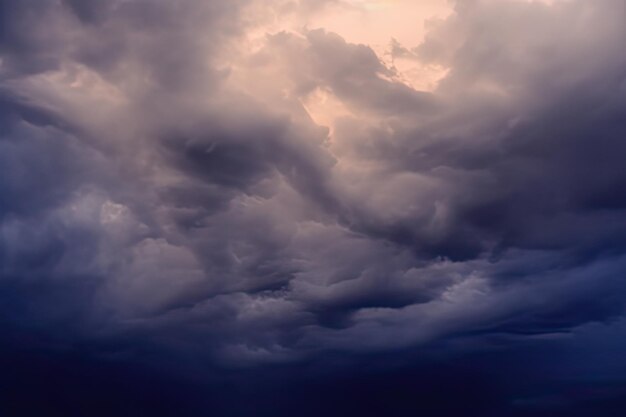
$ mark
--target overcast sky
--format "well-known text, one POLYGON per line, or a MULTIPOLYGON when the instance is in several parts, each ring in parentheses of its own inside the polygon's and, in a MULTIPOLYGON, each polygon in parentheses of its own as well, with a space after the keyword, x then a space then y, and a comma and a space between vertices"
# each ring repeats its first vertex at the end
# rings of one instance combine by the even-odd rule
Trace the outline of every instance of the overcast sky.
POLYGON ((183 416, 383 416, 388 417, 623 416, 626 411, 626 44, 626 0, 0 0, 0 366, 0 414, 8 416, 183 416))

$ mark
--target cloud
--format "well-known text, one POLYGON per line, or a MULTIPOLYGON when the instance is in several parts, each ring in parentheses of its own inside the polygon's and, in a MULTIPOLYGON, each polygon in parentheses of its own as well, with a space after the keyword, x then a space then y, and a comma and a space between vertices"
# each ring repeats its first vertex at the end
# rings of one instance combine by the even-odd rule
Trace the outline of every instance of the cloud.
MULTIPOLYGON (((398 69, 387 66, 370 45, 349 43, 338 34, 321 29, 277 32, 251 41, 250 34, 266 24, 265 17, 252 18, 253 2, 52 1, 0 2, 2 17, 0 84, 0 290, 2 321, 9 328, 28 329, 43 343, 72 344, 106 340, 139 350, 147 346, 230 365, 304 360, 329 351, 380 352, 505 334, 512 345, 525 337, 571 331, 587 323, 609 321, 623 316, 624 227, 626 171, 623 167, 626 96, 626 67, 620 46, 624 37, 623 2, 458 2, 452 15, 433 24, 421 46, 401 50, 425 64, 449 69, 434 91, 418 91, 405 83, 398 69), (328 126, 319 126, 308 112, 313 104, 324 110, 324 99, 338 104, 345 111, 325 114, 328 126)), ((284 13, 284 3, 276 2, 271 10, 284 13)), ((312 2, 291 5, 308 11, 312 2)))

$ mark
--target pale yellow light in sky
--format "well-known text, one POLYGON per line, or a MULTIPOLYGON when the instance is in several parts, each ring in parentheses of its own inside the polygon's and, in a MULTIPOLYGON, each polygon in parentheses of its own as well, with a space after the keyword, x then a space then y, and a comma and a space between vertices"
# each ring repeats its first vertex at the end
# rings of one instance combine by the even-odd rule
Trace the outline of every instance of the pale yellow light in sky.
MULTIPOLYGON (((417 61, 402 59, 392 60, 389 54, 392 38, 409 49, 419 45, 423 40, 426 30, 426 24, 429 19, 443 18, 452 12, 448 0, 348 0, 342 4, 329 7, 322 13, 317 14, 307 23, 310 28, 322 28, 340 35, 349 42, 368 45, 376 52, 380 59, 389 66, 393 65, 398 72, 399 80, 417 89, 424 90, 431 90, 435 88, 438 80, 446 73, 440 68, 427 68, 417 61)), ((332 127, 332 118, 343 115, 339 103, 326 95, 322 99, 316 94, 306 99, 304 103, 309 113, 318 123, 332 127)))
POLYGON ((322 27, 339 34, 350 42, 367 44, 378 52, 389 44, 391 38, 394 38, 407 47, 413 47, 420 43, 425 33, 425 24, 428 19, 445 17, 452 11, 447 0, 349 0, 342 5, 329 7, 326 12, 313 17, 311 26, 322 27))
MULTIPOLYGON (((426 66, 414 57, 392 59, 390 54, 392 39, 409 50, 419 45, 423 40, 427 30, 428 21, 432 19, 442 19, 452 13, 451 3, 447 0, 341 0, 327 3, 323 6, 294 8, 289 6, 296 3, 288 0, 276 0, 271 8, 266 1, 260 1, 250 11, 250 19, 260 19, 258 25, 253 26, 247 37, 248 41, 242 48, 243 55, 260 50, 264 47, 267 35, 284 31, 296 34, 319 28, 336 33, 350 43, 364 44, 372 48, 378 56, 387 66, 396 70, 397 75, 396 80, 404 83, 418 90, 433 90, 439 81, 445 74, 445 69, 426 66)), ((332 128, 335 119, 343 116, 349 111, 342 102, 329 91, 317 90, 306 97, 301 97, 301 101, 309 114, 317 123, 332 128)), ((279 74, 264 74, 262 86, 258 81, 260 75, 257 68, 248 75, 244 68, 238 79, 240 85, 247 85, 254 96, 263 95, 277 89, 284 77, 279 74)))

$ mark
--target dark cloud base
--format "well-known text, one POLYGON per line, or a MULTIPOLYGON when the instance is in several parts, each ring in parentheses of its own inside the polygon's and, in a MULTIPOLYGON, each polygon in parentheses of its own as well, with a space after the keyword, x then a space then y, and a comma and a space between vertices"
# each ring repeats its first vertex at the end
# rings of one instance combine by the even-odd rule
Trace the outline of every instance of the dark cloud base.
MULTIPOLYGON (((78 352, 53 354, 49 352, 3 351, 3 373, 0 379, 0 411, 7 416, 29 416, 38 415, 76 417, 87 415, 96 417, 149 415, 154 416, 282 416, 357 415, 422 416, 439 417, 477 415, 488 417, 507 415, 518 417, 580 417, 594 415, 616 417, 624 415, 626 384, 625 378, 606 375, 614 372, 596 365, 591 380, 587 370, 571 364, 568 360, 580 361, 580 354, 607 354, 603 352, 573 352, 557 344, 504 351, 483 352, 444 358, 431 355, 418 357, 408 352, 354 359, 352 365, 320 371, 318 363, 302 363, 296 366, 234 371, 202 370, 203 377, 188 371, 185 376, 118 360, 99 361, 87 358, 78 352)), ((620 360, 615 350, 611 360, 620 360)), ((616 350, 624 348, 623 344, 611 347, 616 350)), ((326 365, 338 359, 329 357, 326 365)))

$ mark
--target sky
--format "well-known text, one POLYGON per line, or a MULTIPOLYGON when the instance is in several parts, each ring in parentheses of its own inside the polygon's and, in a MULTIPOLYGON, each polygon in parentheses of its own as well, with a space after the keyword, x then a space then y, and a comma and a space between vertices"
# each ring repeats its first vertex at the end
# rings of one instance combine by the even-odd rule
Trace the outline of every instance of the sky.
POLYGON ((626 409, 626 59, 626 0, 0 0, 0 416, 87 417, 383 416, 394 417, 622 417, 626 409))

